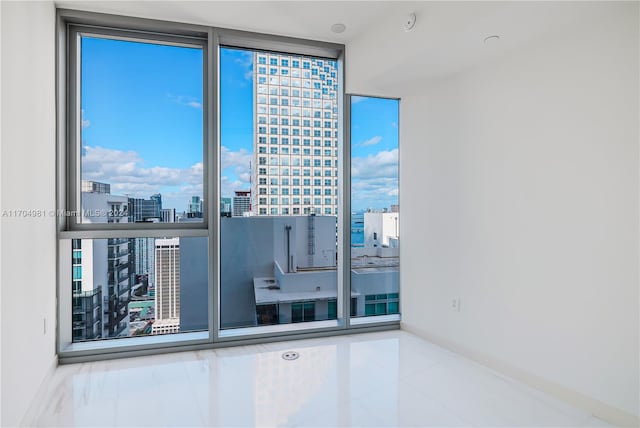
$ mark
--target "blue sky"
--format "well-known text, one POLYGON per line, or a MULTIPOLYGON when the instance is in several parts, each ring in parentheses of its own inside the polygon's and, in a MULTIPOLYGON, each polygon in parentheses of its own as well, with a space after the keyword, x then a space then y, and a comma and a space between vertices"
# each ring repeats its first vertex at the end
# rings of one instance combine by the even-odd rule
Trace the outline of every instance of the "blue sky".
POLYGON ((222 48, 220 53, 221 107, 221 168, 222 172, 221 193, 222 197, 232 197, 235 190, 250 189, 250 166, 252 161, 253 145, 253 53, 248 51, 222 48))
POLYGON ((83 147, 82 178, 111 183, 112 194, 125 194, 146 198, 159 191, 163 196, 163 207, 175 207, 180 211, 184 210, 191 195, 202 195, 203 87, 203 55, 200 49, 91 38, 82 38, 82 80, 81 89, 83 121, 82 132, 83 147))
POLYGON ((352 209, 357 211, 369 208, 388 208, 393 204, 398 204, 398 134, 399 100, 353 96, 351 107, 351 134, 352 145, 351 149, 352 165, 352 209))
MULTIPOLYGON (((399 104, 397 100, 363 97, 352 97, 352 162, 353 188, 352 208, 359 211, 368 208, 383 208, 398 203, 398 130, 399 104)), ((249 188, 248 174, 253 146, 253 108, 252 53, 235 49, 221 49, 221 140, 223 148, 222 155, 222 196, 232 196, 234 190, 249 188)))
MULTIPOLYGON (((113 193, 147 198, 157 192, 163 194, 163 207, 184 210, 191 195, 202 195, 202 108, 203 96, 202 53, 199 49, 90 38, 82 38, 82 74, 81 99, 83 116, 82 133, 83 147, 82 178, 111 183, 113 193)), ((352 112, 352 156, 354 197, 351 202, 354 210, 370 207, 381 208, 397 202, 398 102, 394 100, 354 97, 352 112)), ((253 55, 249 51, 221 49, 221 134, 222 196, 231 196, 234 190, 248 189, 253 147, 253 55)))

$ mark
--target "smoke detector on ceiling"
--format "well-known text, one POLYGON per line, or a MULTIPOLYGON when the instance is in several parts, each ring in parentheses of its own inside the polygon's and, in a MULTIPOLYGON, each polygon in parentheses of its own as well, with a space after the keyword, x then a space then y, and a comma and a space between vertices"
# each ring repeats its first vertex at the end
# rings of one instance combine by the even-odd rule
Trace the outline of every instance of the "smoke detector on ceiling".
POLYGON ((410 13, 405 20, 404 24, 404 28, 407 32, 412 30, 415 26, 416 22, 416 14, 414 13, 410 13))
POLYGON ((341 33, 342 33, 346 30, 346 26, 344 24, 340 23, 336 23, 331 26, 331 31, 338 34, 341 33))

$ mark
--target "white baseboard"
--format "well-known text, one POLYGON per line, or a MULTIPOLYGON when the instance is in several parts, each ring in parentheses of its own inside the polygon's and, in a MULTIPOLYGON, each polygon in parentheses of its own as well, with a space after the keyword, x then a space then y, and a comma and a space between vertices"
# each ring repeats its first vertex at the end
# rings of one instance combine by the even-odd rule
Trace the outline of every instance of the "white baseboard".
POLYGON ((568 403, 588 412, 601 419, 622 427, 640 427, 640 417, 614 407, 600 401, 516 367, 497 358, 481 353, 434 335, 426 331, 409 326, 402 322, 400 328, 475 361, 485 366, 568 403))

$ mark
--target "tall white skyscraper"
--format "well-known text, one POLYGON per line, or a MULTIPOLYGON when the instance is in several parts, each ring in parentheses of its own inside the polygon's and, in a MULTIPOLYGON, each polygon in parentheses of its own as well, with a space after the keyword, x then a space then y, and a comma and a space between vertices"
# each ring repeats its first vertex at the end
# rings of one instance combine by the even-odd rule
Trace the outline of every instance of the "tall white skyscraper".
POLYGON ((152 334, 171 333, 179 332, 180 320, 180 247, 179 238, 171 238, 167 239, 155 239, 155 309, 156 313, 155 320, 152 326, 152 334))
POLYGON ((263 52, 255 52, 254 57, 254 155, 253 182, 254 214, 259 215, 291 215, 310 214, 333 215, 337 214, 338 111, 337 107, 338 77, 337 62, 333 60, 263 52))
POLYGON ((235 191, 235 195, 233 198, 233 217, 243 216, 247 214, 245 213, 250 213, 251 209, 251 191, 235 191))

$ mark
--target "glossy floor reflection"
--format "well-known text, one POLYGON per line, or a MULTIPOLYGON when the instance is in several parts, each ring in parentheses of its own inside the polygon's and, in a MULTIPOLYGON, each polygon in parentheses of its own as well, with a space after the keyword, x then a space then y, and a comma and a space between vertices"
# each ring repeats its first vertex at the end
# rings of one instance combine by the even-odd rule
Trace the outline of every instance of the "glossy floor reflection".
POLYGON ((44 398, 32 411, 31 425, 72 427, 105 426, 143 427, 148 426, 319 426, 323 427, 346 426, 546 426, 609 426, 584 412, 542 393, 499 375, 473 362, 405 332, 385 332, 276 343, 61 366, 45 387, 44 398), (293 349, 301 354, 298 360, 284 361, 282 352, 293 349))

